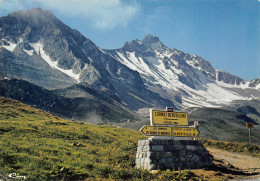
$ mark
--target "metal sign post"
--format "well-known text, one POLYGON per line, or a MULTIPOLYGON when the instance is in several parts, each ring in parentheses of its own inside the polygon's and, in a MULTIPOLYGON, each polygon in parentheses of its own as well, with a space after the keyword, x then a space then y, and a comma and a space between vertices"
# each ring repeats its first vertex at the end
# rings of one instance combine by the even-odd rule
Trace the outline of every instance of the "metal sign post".
POLYGON ((251 146, 251 128, 253 128, 253 123, 251 122, 247 122, 246 124, 246 128, 249 128, 249 143, 251 146))
POLYGON ((251 146, 251 128, 249 128, 249 143, 251 146))

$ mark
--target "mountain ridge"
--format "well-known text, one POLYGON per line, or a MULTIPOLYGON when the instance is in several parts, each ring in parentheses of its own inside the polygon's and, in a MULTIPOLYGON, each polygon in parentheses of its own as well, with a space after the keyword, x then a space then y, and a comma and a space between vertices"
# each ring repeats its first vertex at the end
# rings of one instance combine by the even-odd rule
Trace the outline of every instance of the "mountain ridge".
POLYGON ((260 80, 256 79, 249 82, 227 72, 214 69, 210 63, 197 55, 192 55, 173 48, 169 48, 162 43, 158 37, 149 34, 142 40, 135 40, 125 43, 122 48, 111 50, 107 50, 97 47, 94 43, 79 32, 70 28, 53 15, 50 11, 35 8, 31 10, 15 12, 4 17, 0 17, 0 68, 0 75, 4 80, 4 77, 11 79, 21 79, 49 90, 53 90, 58 89, 60 94, 65 95, 59 90, 64 90, 67 94, 67 98, 73 98, 76 91, 78 96, 84 96, 84 89, 78 89, 72 85, 84 84, 97 92, 96 96, 104 95, 103 98, 113 101, 118 105, 125 107, 131 111, 135 112, 145 108, 154 108, 161 109, 167 106, 177 109, 184 109, 193 106, 204 106, 217 107, 230 104, 235 100, 248 100, 259 99, 260 95, 260 80))
POLYGON ((72 30, 68 26, 64 24, 48 11, 44 11, 40 9, 33 9, 26 12, 22 11, 14 13, 5 17, 1 17, 0 22, 3 27, 0 33, 0 56, 3 56, 0 60, 3 65, 1 71, 2 77, 22 79, 42 87, 49 89, 58 89, 68 87, 78 83, 85 83, 104 94, 114 98, 117 102, 128 105, 130 109, 138 109, 144 106, 161 106, 164 104, 169 104, 173 106, 173 103, 146 89, 138 72, 134 71, 117 61, 76 30, 72 30), (14 22, 16 25, 14 29, 11 28, 14 22), (40 21, 40 28, 38 25, 35 21, 40 21), (31 20, 35 14, 41 17, 35 17, 31 20), (22 18, 18 16, 22 13, 22 18), (10 61, 5 61, 10 57, 10 61), (47 16, 47 20, 43 19, 47 16))
POLYGON ((222 104, 226 104, 238 99, 247 100, 253 99, 259 97, 259 93, 260 85, 256 79, 248 82, 237 76, 230 74, 226 71, 214 69, 209 62, 198 56, 185 53, 176 49, 167 48, 158 38, 148 34, 143 40, 134 40, 125 44, 121 49, 109 50, 106 51, 123 64, 134 70, 139 72, 147 86, 152 90, 159 89, 156 85, 160 85, 164 89, 172 93, 172 89, 176 92, 185 92, 182 96, 182 100, 187 103, 186 106, 194 106, 203 105, 203 103, 196 104, 196 100, 200 99, 205 101, 207 106, 221 106, 222 104), (228 96, 221 98, 221 94, 227 94, 228 96), (245 91, 250 91, 250 94, 245 95, 245 91), (218 96, 221 100, 218 101, 218 96), (216 92, 215 89, 219 89, 216 92))

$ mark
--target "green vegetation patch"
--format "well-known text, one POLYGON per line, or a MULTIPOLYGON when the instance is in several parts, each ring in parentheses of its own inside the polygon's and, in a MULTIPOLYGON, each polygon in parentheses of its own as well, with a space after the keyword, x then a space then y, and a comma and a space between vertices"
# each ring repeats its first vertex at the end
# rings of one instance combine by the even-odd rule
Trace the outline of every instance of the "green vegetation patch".
POLYGON ((138 131, 130 130, 106 125, 100 126, 65 120, 16 101, 0 97, 0 172, 6 175, 13 173, 25 176, 27 180, 79 180, 99 178, 107 179, 122 180, 130 179, 135 180, 179 179, 184 180, 199 180, 192 172, 186 171, 166 171, 153 174, 147 171, 142 171, 134 168, 135 164, 135 157, 138 139, 145 139, 138 131))
POLYGON ((221 149, 228 151, 243 153, 249 155, 253 156, 258 157, 260 158, 260 146, 258 145, 246 143, 234 142, 228 142, 220 141, 210 140, 202 139, 204 146, 205 146, 221 149))

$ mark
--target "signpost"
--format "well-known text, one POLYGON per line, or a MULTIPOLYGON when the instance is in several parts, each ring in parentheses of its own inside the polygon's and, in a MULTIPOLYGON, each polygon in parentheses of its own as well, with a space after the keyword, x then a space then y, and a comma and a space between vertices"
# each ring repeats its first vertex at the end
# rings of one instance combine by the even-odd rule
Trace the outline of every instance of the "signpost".
POLYGON ((151 125, 185 125, 187 126, 188 124, 188 114, 186 113, 178 112, 164 111, 154 110, 150 110, 150 113, 151 125))
POLYGON ((144 135, 149 136, 171 136, 172 134, 172 132, 171 127, 156 126, 152 126, 144 125, 140 130, 144 135))
POLYGON ((253 123, 251 122, 247 122, 246 125, 247 128, 253 128, 253 123))
POLYGON ((144 125, 140 130, 144 135, 149 136, 166 136, 183 137, 196 137, 199 135, 199 131, 195 128, 185 127, 174 127, 156 126, 144 125))
POLYGON ((197 137, 199 135, 199 131, 195 128, 183 127, 172 127, 172 131, 173 135, 171 136, 184 137, 197 137))
POLYGON ((249 128, 249 143, 251 146, 251 128, 253 128, 253 123, 251 122, 247 122, 246 124, 246 128, 249 128))
POLYGON ((194 127, 187 127, 188 125, 188 114, 183 112, 173 112, 173 108, 168 108, 167 106, 166 111, 154 110, 150 109, 150 125, 145 125, 139 130, 146 136, 160 136, 171 137, 173 140, 173 137, 187 137, 191 138, 192 137, 196 137, 199 135, 199 131, 196 129, 198 126, 198 122, 194 122, 194 127))

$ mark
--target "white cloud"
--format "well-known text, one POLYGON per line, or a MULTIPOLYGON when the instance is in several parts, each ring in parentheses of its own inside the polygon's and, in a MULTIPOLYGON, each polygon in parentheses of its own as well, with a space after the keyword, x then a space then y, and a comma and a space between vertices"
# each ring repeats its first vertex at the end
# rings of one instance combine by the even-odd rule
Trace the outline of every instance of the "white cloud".
POLYGON ((86 18, 92 22, 94 27, 105 29, 111 29, 117 26, 126 26, 129 22, 137 13, 139 9, 139 5, 134 1, 129 1, 128 0, 129 4, 122 0, 0 0, 1 6, 3 5, 12 10, 16 7, 25 9, 33 7, 39 7, 60 13, 64 16, 73 16, 81 18, 86 18))
POLYGON ((23 9, 22 1, 16 0, 0 0, 0 11, 4 11, 8 12, 13 11, 20 9, 23 9))

